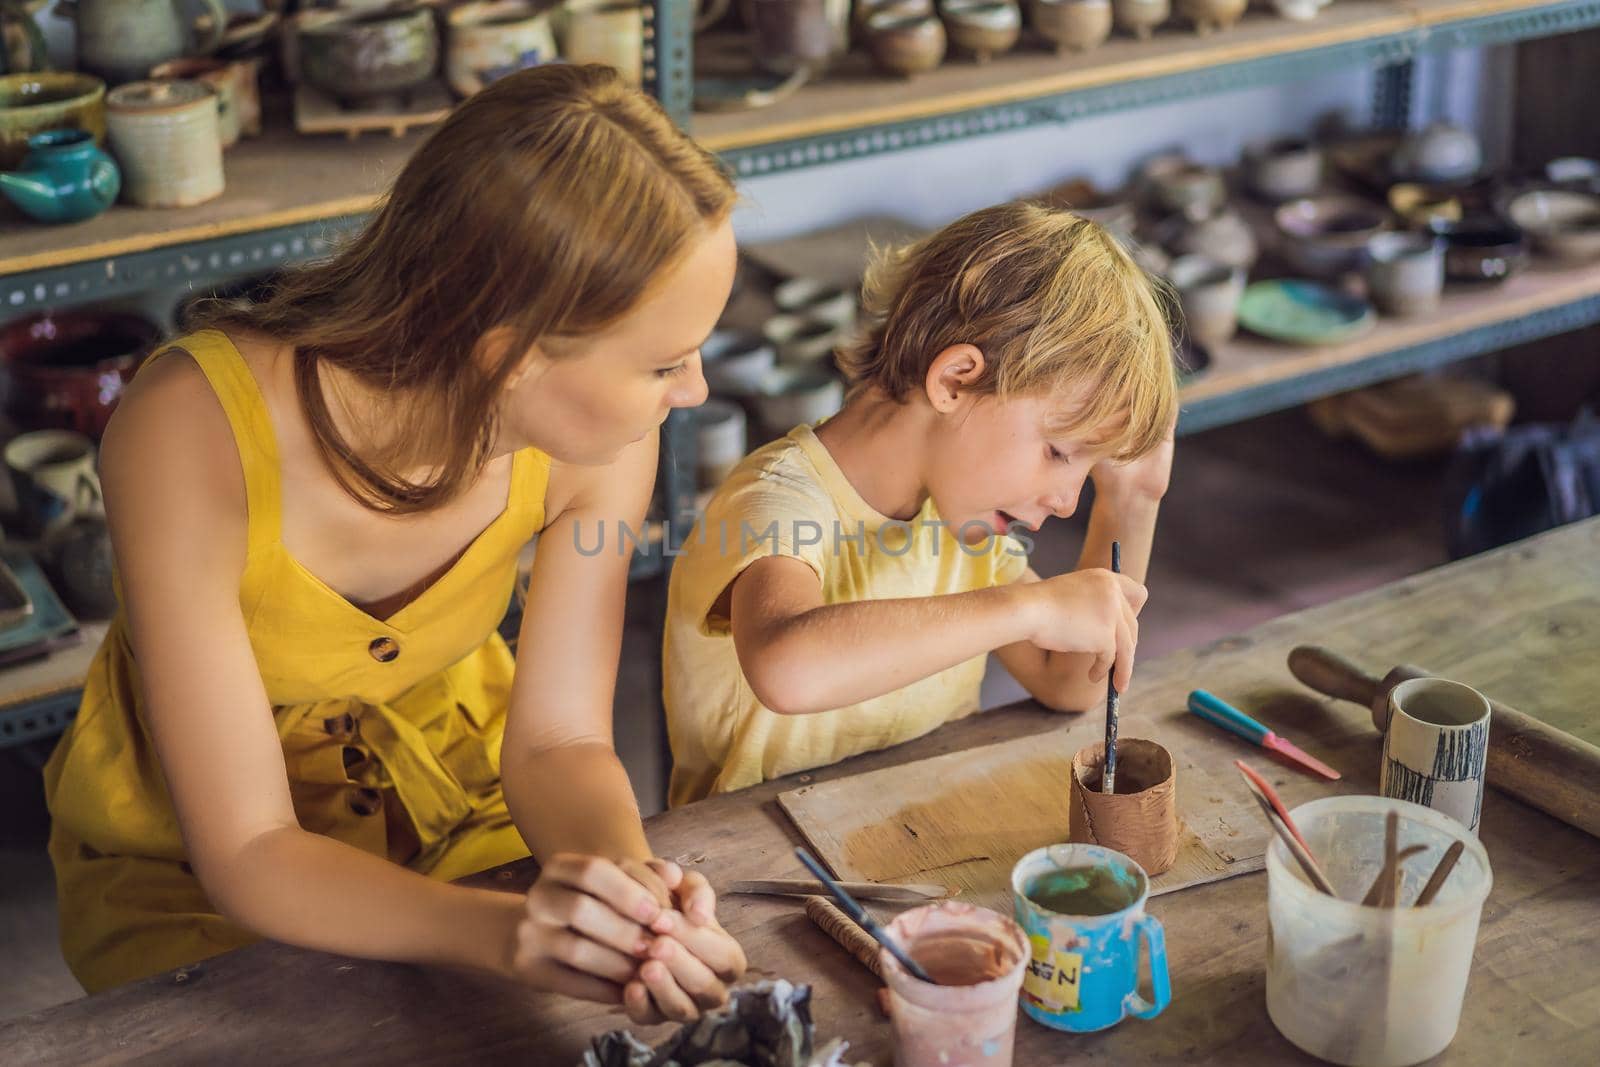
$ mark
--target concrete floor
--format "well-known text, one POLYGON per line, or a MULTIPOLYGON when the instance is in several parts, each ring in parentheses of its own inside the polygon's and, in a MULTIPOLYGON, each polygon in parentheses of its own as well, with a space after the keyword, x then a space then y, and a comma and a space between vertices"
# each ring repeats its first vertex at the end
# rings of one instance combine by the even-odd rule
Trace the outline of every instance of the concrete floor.
MULTIPOLYGON (((1352 444, 1323 441, 1296 411, 1184 439, 1179 445, 1173 488, 1163 509, 1150 581, 1151 600, 1141 619, 1141 659, 1240 630, 1281 614, 1359 592, 1443 562, 1439 464, 1384 464, 1352 444)), ((0 750, 0 962, 0 1021, 82 995, 59 957, 51 869, 43 851, 47 828, 35 757, 0 750)), ((664 729, 656 707, 658 684, 654 592, 641 586, 632 597, 616 703, 616 741, 647 813, 660 809, 665 790, 664 729)), ((1076 559, 1083 523, 1073 520, 1050 523, 1038 537, 1033 563, 1041 573, 1058 573, 1076 559)), ((1021 690, 1001 672, 992 671, 984 686, 986 707, 1017 699, 1021 690)))

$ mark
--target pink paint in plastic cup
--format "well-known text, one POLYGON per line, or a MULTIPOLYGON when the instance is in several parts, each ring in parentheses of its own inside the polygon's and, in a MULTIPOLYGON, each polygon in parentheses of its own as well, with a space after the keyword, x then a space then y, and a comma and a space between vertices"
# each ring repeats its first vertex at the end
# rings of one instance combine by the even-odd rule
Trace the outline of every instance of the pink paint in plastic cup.
POLYGON ((896 1067, 1011 1067, 1020 988, 1030 954, 1023 930, 1009 917, 971 904, 949 901, 908 910, 886 926, 889 933, 939 984, 930 984, 911 977, 886 949, 879 952, 882 972, 890 993, 896 1067))

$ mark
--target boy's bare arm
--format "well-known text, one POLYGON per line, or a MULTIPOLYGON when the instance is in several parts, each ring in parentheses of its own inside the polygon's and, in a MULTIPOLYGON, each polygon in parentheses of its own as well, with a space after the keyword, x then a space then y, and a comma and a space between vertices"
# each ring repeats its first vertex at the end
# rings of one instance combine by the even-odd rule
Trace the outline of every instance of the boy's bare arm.
MULTIPOLYGON (((1108 464, 1095 467, 1096 496, 1076 570, 1109 567, 1113 540, 1121 542, 1122 572, 1143 584, 1146 579, 1160 503, 1169 481, 1173 448, 1170 434, 1159 450, 1138 461, 1114 467, 1108 464)), ((1050 652, 1025 641, 996 651, 1003 665, 1037 701, 1057 711, 1082 711, 1104 702, 1106 694, 1103 671, 1097 671, 1089 657, 1069 652, 1050 652)), ((1029 568, 1017 584, 1039 581, 1039 576, 1029 568)))
POLYGON ((740 666, 762 705, 781 714, 803 714, 843 707, 889 693, 987 652, 1018 643, 1073 649, 1098 666, 1102 680, 1113 659, 1131 663, 1137 611, 1144 601, 1144 588, 1132 579, 1101 570, 1080 571, 1046 583, 1019 584, 940 596, 824 604, 817 575, 806 563, 787 557, 770 557, 753 562, 734 582, 730 608, 733 636, 740 666))

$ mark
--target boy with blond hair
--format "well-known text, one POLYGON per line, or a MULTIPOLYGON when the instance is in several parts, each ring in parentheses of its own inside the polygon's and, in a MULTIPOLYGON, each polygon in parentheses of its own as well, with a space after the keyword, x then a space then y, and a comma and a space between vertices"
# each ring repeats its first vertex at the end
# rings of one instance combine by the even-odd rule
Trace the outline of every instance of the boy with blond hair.
POLYGON ((852 388, 843 410, 815 428, 803 425, 746 457, 714 496, 672 573, 664 645, 664 691, 674 763, 669 800, 676 805, 906 741, 977 710, 986 654, 992 652, 1037 701, 1055 710, 1083 710, 1103 700, 1107 671, 1120 691, 1131 678, 1143 585, 1160 500, 1168 484, 1177 401, 1170 333, 1157 290, 1112 236, 1088 219, 1031 204, 1008 204, 977 211, 910 246, 880 255, 865 281, 868 329, 838 360, 852 388), (1045 579, 1031 571, 1016 527, 1036 530, 1046 517, 1072 515, 1087 477, 1095 482, 1095 498, 1077 570, 1045 579), (1123 574, 1107 571, 1113 539, 1122 543, 1123 574))

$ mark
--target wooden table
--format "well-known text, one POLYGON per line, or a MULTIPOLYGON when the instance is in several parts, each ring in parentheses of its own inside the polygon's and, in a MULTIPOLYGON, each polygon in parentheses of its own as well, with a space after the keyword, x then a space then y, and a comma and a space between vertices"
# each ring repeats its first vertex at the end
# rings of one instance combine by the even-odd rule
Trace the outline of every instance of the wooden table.
MULTIPOLYGON (((1298 642, 1326 643, 1378 671, 1407 660, 1459 678, 1591 741, 1600 741, 1600 520, 1593 520, 1140 666, 1136 687, 1124 699, 1124 733, 1136 733, 1139 716, 1160 717, 1165 729, 1187 730, 1222 762, 1253 750, 1182 712, 1186 692, 1203 685, 1260 714, 1316 753, 1336 753, 1357 788, 1375 792, 1379 744, 1364 710, 1311 698, 1287 673, 1285 655, 1298 642)), ((330 1062, 572 1064, 590 1036, 623 1022, 615 1012, 525 992, 497 980, 436 969, 361 962, 264 943, 197 966, 48 1010, 0 1027, 0 1060, 28 1064, 330 1062)), ((1594 1063, 1600 1049, 1600 843, 1493 791, 1486 800, 1481 834, 1494 868, 1460 1033, 1441 1063, 1594 1063)), ((1149 908, 1166 926, 1175 999, 1155 1022, 1128 1021, 1104 1035, 1068 1036, 1019 1021, 1018 1065, 1073 1062, 1277 1064, 1309 1061, 1277 1034, 1264 1009, 1266 878, 1256 873, 1158 898, 1149 908)), ((890 1062, 889 1028, 873 1009, 873 979, 810 925, 793 902, 730 896, 721 914, 749 951, 752 978, 776 976, 813 983, 819 1032, 849 1038, 857 1058, 890 1062)), ((647 824, 657 851, 704 871, 716 885, 739 878, 799 875, 789 849, 798 839, 773 799, 799 779, 787 779, 661 815, 647 824)), ((912 743, 815 773, 818 780, 1050 730, 1059 718, 1022 705, 968 719, 912 743)), ((1291 804, 1319 795, 1324 787, 1286 770, 1275 775, 1291 804)), ((527 861, 481 877, 510 890, 528 884, 534 868, 527 861)))

